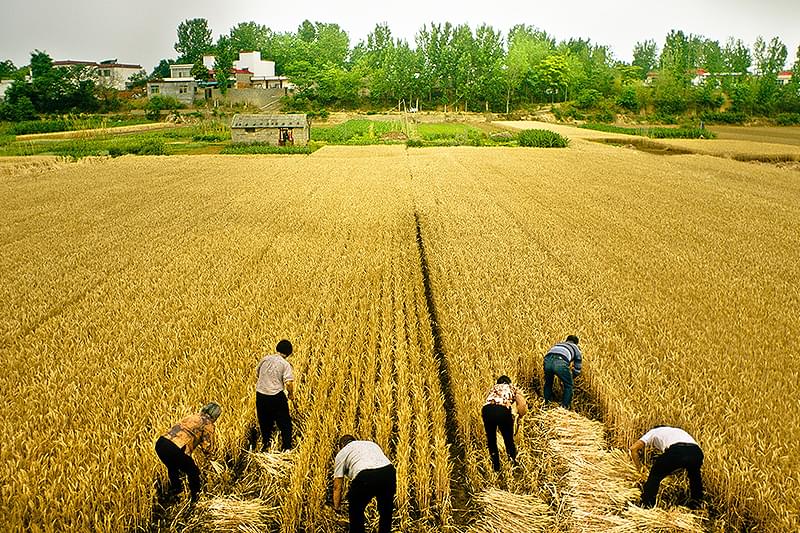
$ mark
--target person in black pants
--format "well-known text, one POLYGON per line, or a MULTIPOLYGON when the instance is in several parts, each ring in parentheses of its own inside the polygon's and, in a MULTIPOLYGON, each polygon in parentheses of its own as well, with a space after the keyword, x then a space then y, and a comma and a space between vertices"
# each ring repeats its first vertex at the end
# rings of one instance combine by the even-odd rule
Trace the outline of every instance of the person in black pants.
POLYGON ((221 412, 221 407, 217 404, 212 402, 202 408, 200 413, 187 416, 156 441, 155 448, 156 454, 168 470, 169 482, 169 488, 165 496, 164 503, 168 503, 176 499, 183 490, 182 475, 187 475, 192 502, 198 499, 201 486, 200 471, 192 457, 193 450, 198 447, 208 455, 214 451, 214 445, 215 423, 221 412))
POLYGON ((256 410, 262 437, 262 451, 268 450, 274 426, 276 423, 281 434, 281 450, 286 451, 292 448, 292 422, 290 414, 288 400, 295 402, 294 395, 294 379, 292 366, 286 360, 292 353, 293 349, 291 343, 287 340, 281 340, 277 345, 275 354, 268 355, 261 359, 257 367, 256 404, 256 410))
POLYGON ((396 488, 396 473, 395 468, 376 443, 369 441, 358 441, 351 435, 343 435, 339 440, 339 450, 335 458, 334 467, 333 506, 335 512, 340 511, 343 480, 345 478, 352 479, 348 493, 350 533, 361 533, 365 531, 365 509, 372 498, 376 498, 379 515, 379 533, 390 533, 396 488))
POLYGON ((519 417, 525 416, 527 409, 527 404, 525 398, 518 389, 511 384, 511 379, 504 375, 498 378, 496 383, 489 392, 481 412, 487 439, 487 443, 494 472, 500 470, 500 464, 499 451, 497 443, 497 430, 499 429, 504 441, 505 447, 511 461, 516 466, 516 460, 517 452, 514 439, 514 422, 511 408, 515 403, 519 417))
POLYGON ((703 487, 701 473, 704 455, 698 444, 688 433, 681 429, 667 426, 656 426, 634 443, 630 449, 631 457, 637 469, 641 469, 641 457, 647 446, 651 446, 662 454, 655 459, 642 491, 641 503, 642 507, 651 507, 655 505, 661 481, 673 472, 683 469, 687 471, 690 487, 690 508, 697 508, 701 503, 703 496, 703 487))

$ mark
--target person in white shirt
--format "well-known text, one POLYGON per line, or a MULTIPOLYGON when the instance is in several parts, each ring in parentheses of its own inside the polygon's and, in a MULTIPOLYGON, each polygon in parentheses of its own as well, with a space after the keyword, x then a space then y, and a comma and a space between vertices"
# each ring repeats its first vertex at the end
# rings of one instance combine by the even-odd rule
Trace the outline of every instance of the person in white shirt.
POLYGON ((373 497, 377 499, 377 506, 379 514, 379 533, 390 533, 396 488, 396 472, 394 466, 375 442, 357 440, 351 435, 344 435, 338 441, 339 449, 334 462, 333 510, 338 512, 341 506, 343 482, 344 478, 351 479, 348 493, 350 533, 361 533, 365 531, 365 508, 373 497))
POLYGON ((662 453, 654 461, 642 491, 641 506, 646 507, 654 507, 661 480, 677 470, 686 469, 690 485, 690 508, 697 508, 701 503, 703 496, 703 490, 702 479, 700 470, 704 459, 703 453, 697 442, 685 431, 679 428, 664 426, 656 426, 645 434, 630 447, 630 455, 638 471, 642 469, 641 458, 648 445, 662 453))
POLYGON ((289 340, 281 340, 276 347, 276 353, 263 357, 257 366, 256 403, 256 410, 262 438, 262 451, 266 451, 269 447, 274 425, 277 424, 281 434, 282 451, 286 451, 292 448, 292 422, 289 410, 288 401, 294 402, 294 378, 292 366, 285 359, 292 354, 293 348, 289 340))

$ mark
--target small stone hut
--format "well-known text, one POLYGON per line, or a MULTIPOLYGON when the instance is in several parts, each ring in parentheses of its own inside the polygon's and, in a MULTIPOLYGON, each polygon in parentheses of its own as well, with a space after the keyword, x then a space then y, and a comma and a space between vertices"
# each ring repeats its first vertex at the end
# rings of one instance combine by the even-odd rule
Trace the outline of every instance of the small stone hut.
POLYGON ((277 146, 294 145, 305 146, 310 138, 310 127, 306 114, 235 114, 231 123, 231 137, 233 143, 267 143, 277 146))

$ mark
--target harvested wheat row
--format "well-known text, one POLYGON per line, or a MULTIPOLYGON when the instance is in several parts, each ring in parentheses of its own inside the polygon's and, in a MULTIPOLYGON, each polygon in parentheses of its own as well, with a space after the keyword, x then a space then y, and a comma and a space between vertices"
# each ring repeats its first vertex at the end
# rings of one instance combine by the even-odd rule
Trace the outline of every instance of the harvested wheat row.
POLYGON ((553 526, 554 516, 549 506, 536 495, 516 494, 494 488, 482 491, 475 499, 482 507, 482 517, 469 528, 469 533, 497 533, 505 531, 532 532, 542 532, 551 530, 553 526))
POLYGON ((619 449, 607 450, 601 424, 564 408, 544 410, 538 417, 538 422, 548 437, 548 449, 557 468, 564 471, 561 489, 564 500, 568 505, 571 519, 568 525, 571 531, 588 532, 611 530, 621 533, 631 531, 671 531, 702 532, 702 517, 677 509, 644 509, 628 503, 639 498, 639 490, 635 485, 637 477, 635 469, 626 453, 619 449))

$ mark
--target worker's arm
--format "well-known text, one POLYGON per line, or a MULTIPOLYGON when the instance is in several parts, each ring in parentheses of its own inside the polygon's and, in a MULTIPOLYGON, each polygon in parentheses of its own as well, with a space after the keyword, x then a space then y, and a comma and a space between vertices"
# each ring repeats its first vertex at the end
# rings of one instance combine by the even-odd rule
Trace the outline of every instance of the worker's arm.
POLYGON ((334 479, 333 490, 333 507, 334 511, 339 511, 340 506, 341 502, 341 496, 342 492, 343 478, 339 477, 334 479))
POLYGON ((520 418, 526 415, 528 409, 527 402, 523 394, 518 390, 515 395, 515 401, 517 409, 517 413, 520 418))
POLYGON ((203 454, 207 459, 214 456, 217 450, 216 445, 215 427, 214 424, 209 424, 203 427, 199 444, 199 448, 203 454))
POLYGON ((646 445, 642 440, 637 440, 630 448, 630 455, 633 462, 637 470, 641 470, 642 466, 642 458, 646 445))
POLYGON ((572 374, 573 372, 573 377, 578 377, 582 370, 582 354, 580 348, 574 345, 573 346, 573 369, 572 374))
POLYGON ((289 400, 293 402, 295 401, 294 396, 294 382, 293 380, 289 380, 285 382, 285 387, 287 392, 287 396, 289 400))

